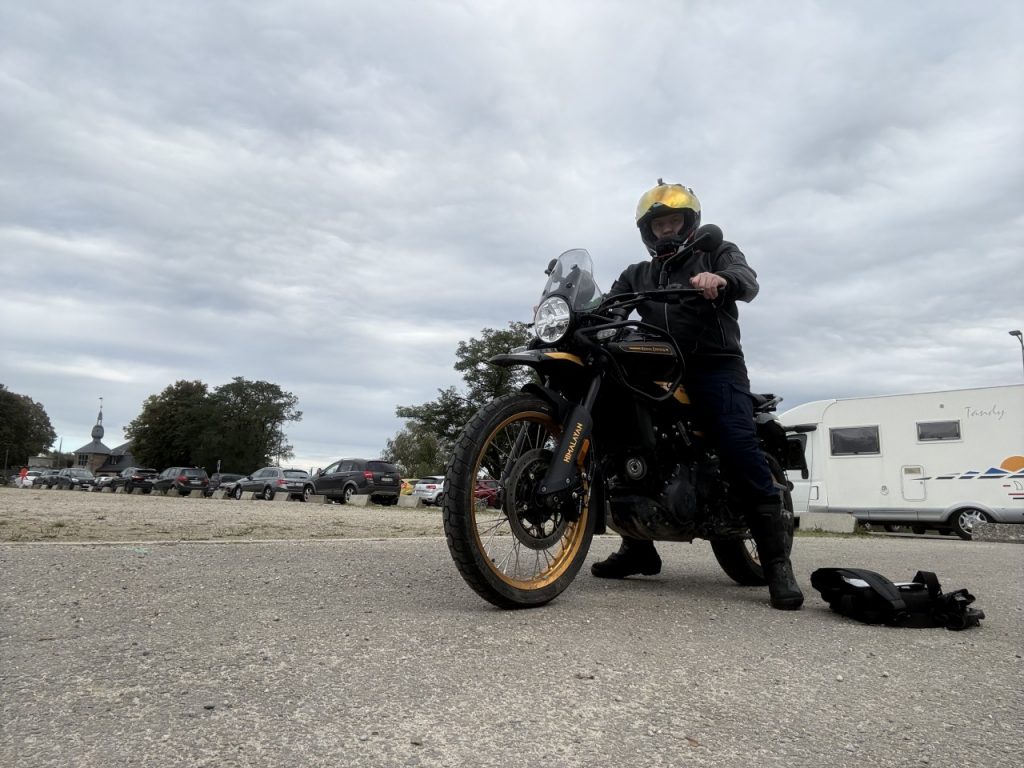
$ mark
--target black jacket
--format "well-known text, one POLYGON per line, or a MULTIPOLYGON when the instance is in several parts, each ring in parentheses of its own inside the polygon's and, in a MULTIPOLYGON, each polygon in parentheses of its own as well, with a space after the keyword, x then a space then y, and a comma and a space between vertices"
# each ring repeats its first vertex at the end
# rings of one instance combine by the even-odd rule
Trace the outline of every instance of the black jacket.
MULTIPOLYGON (((688 366, 707 367, 741 364, 743 359, 736 301, 752 301, 759 291, 755 272, 747 263, 743 254, 735 244, 724 240, 715 252, 695 251, 684 262, 677 259, 668 265, 664 284, 682 284, 689 288, 689 279, 701 272, 712 272, 726 279, 727 285, 716 300, 710 301, 698 294, 686 295, 680 303, 645 302, 636 307, 643 322, 668 330, 684 353, 688 366)), ((659 258, 636 263, 626 268, 610 289, 609 295, 658 288, 664 261, 659 258)))

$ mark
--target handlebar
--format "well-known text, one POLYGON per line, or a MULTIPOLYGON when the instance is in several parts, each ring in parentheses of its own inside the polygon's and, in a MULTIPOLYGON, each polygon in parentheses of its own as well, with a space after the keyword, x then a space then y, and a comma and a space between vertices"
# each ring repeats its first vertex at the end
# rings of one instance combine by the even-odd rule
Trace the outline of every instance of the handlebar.
POLYGON ((621 319, 625 318, 634 307, 645 301, 652 300, 660 300, 670 304, 672 300, 681 301, 684 295, 698 295, 703 293, 702 289, 676 284, 662 288, 628 294, 622 294, 611 297, 597 310, 597 314, 605 314, 620 319, 620 312, 625 312, 621 319))

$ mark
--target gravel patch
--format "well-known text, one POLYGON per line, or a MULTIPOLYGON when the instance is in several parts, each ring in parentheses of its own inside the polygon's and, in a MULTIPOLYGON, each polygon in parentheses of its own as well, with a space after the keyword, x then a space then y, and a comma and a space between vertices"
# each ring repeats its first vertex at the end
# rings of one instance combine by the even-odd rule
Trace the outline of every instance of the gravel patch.
POLYGON ((308 503, 163 496, 3 487, 0 491, 0 542, 109 542, 142 541, 259 540, 321 538, 381 538, 443 536, 443 529, 440 510, 433 507, 414 508, 308 503))

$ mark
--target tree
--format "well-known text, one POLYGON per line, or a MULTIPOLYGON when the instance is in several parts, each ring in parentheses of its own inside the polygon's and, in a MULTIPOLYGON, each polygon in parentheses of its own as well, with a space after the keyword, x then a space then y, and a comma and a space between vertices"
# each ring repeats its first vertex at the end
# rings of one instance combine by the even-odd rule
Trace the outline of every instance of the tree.
POLYGON ((179 381, 144 402, 142 413, 126 427, 126 435, 132 442, 132 453, 142 464, 158 467, 177 466, 202 466, 213 472, 220 462, 221 469, 248 472, 271 463, 290 458, 293 454, 283 429, 284 422, 301 420, 302 413, 296 409, 297 398, 274 383, 236 378, 210 392, 206 384, 199 381, 179 381))
POLYGON ((429 434, 445 456, 449 452, 464 425, 476 410, 472 403, 458 393, 454 386, 443 390, 438 390, 440 396, 435 400, 416 406, 399 406, 395 413, 401 418, 408 419, 407 428, 415 436, 422 438, 429 434))
POLYGON ((214 467, 219 460, 223 469, 248 472, 268 464, 277 463, 293 456, 293 447, 288 442, 282 426, 287 422, 301 420, 303 412, 296 410, 297 398, 274 384, 263 381, 250 381, 236 376, 231 383, 220 386, 212 394, 210 399, 213 415, 208 426, 203 453, 204 465, 214 467))
POLYGON ((14 393, 8 390, 5 385, 0 384, 0 444, 10 465, 27 465, 30 458, 40 453, 52 445, 56 437, 56 433, 45 410, 41 404, 24 395, 14 393))
POLYGON ((441 473, 446 462, 446 458, 435 435, 429 431, 420 422, 410 421, 407 426, 398 432, 394 438, 389 438, 385 449, 382 453, 382 459, 398 465, 403 476, 417 478, 441 473))
POLYGON ((483 329, 481 337, 459 342, 456 352, 455 370, 461 373, 466 386, 466 394, 461 394, 452 386, 440 391, 437 399, 415 406, 397 406, 396 415, 407 420, 406 427, 392 440, 388 440, 388 450, 395 449, 395 455, 401 457, 430 456, 432 451, 431 444, 436 442, 436 455, 440 458, 431 471, 423 474, 435 473, 446 464, 454 444, 466 423, 480 407, 499 396, 517 391, 534 377, 532 371, 520 366, 510 367, 495 366, 486 362, 492 357, 526 344, 530 337, 527 324, 520 322, 511 322, 507 330, 483 329))
POLYGON ((524 366, 496 366, 486 362, 492 357, 526 344, 530 337, 528 326, 522 322, 511 322, 506 330, 483 329, 479 339, 473 338, 468 341, 459 342, 456 353, 457 361, 454 367, 457 372, 461 373, 468 389, 466 399, 471 404, 474 412, 488 402, 502 395, 517 391, 534 377, 532 371, 524 366))
POLYGON ((169 386, 159 395, 150 396, 144 403, 142 411, 125 429, 126 437, 132 442, 132 454, 143 465, 161 468, 171 466, 198 466, 196 459, 201 449, 201 435, 206 431, 209 414, 207 385, 200 381, 189 381, 181 380, 169 386))

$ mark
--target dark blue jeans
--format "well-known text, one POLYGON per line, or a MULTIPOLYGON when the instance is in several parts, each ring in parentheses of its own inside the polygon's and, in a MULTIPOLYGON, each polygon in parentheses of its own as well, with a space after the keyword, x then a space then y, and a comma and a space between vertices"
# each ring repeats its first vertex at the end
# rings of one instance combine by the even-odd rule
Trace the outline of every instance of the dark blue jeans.
POLYGON ((747 378, 741 371, 725 369, 710 371, 692 371, 686 376, 685 385, 688 395, 697 409, 710 441, 719 455, 726 477, 737 486, 741 497, 752 503, 779 501, 779 495, 765 457, 759 445, 753 418, 753 403, 747 378))

